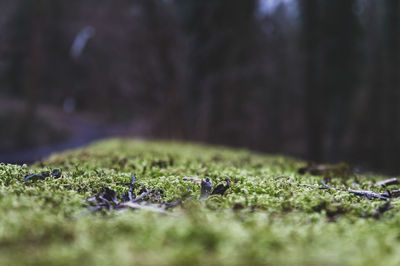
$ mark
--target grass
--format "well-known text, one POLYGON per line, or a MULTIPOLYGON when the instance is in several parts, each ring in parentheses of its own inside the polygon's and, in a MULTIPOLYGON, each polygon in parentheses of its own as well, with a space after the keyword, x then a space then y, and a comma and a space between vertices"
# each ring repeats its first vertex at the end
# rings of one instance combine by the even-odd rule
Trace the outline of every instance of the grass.
MULTIPOLYGON (((244 150, 179 143, 135 141, 114 139, 95 143, 87 147, 53 156, 32 166, 0 165, 0 265, 322 265, 400 265, 400 227, 399 200, 393 200, 394 209, 384 213, 380 219, 366 218, 360 216, 372 214, 383 202, 379 200, 368 200, 340 191, 317 189, 324 176, 299 175, 297 171, 305 162, 286 157, 258 154, 244 150), (179 197, 191 186, 192 194, 198 197, 200 193, 200 185, 183 179, 183 177, 209 177, 215 185, 227 177, 232 181, 232 186, 223 197, 213 196, 203 203, 196 199, 186 200, 181 207, 176 208, 168 215, 141 210, 119 212, 111 211, 105 214, 85 214, 86 205, 81 201, 100 191, 106 186, 112 188, 119 194, 126 192, 131 173, 136 173, 137 181, 149 188, 163 188, 167 202, 179 197), (56 168, 62 169, 64 178, 24 183, 24 176, 29 173, 37 173, 56 168)), ((345 178, 339 176, 333 177, 331 183, 338 187, 351 187, 355 189, 371 189, 371 185, 383 177, 358 175, 345 178)))

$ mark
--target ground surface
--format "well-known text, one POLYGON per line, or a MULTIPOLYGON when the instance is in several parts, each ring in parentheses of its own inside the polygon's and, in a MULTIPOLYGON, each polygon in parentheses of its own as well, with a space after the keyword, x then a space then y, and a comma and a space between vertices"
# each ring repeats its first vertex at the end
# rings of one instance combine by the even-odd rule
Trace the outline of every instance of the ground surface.
MULTIPOLYGON (((53 156, 32 166, 0 165, 0 265, 276 265, 400 265, 400 227, 399 200, 392 200, 393 208, 378 219, 361 217, 370 215, 385 202, 378 200, 367 200, 342 191, 320 189, 322 176, 300 175, 296 172, 305 163, 289 158, 256 154, 246 151, 188 144, 118 140, 111 140, 96 143, 85 148, 53 156), (83 201, 108 186, 120 195, 128 190, 125 183, 129 182, 132 173, 136 174, 137 182, 150 189, 164 189, 163 200, 169 202, 181 197, 190 186, 193 196, 166 214, 145 210, 108 211, 88 214, 89 209, 83 201), (198 200, 201 185, 183 177, 210 178, 215 185, 228 178, 232 181, 232 187, 227 190, 224 196, 215 195, 202 202, 198 200), (60 168, 64 177, 57 179, 51 177, 34 182, 24 182, 25 175, 60 168)), ((372 184, 381 178, 375 176, 334 176, 330 182, 333 186, 360 189, 372 189, 383 192, 383 188, 373 188, 372 184)))
POLYGON ((54 151, 58 152, 78 147, 99 139, 114 136, 150 136, 150 132, 154 132, 149 121, 141 118, 132 118, 128 121, 114 121, 104 115, 86 112, 68 113, 64 112, 62 108, 55 105, 38 104, 36 108, 35 118, 32 122, 31 128, 21 127, 26 124, 23 120, 26 103, 19 99, 10 98, 4 95, 0 94, 0 124, 5 125, 0 132, 0 162, 20 164, 24 162, 31 163, 41 158, 48 156, 54 151))

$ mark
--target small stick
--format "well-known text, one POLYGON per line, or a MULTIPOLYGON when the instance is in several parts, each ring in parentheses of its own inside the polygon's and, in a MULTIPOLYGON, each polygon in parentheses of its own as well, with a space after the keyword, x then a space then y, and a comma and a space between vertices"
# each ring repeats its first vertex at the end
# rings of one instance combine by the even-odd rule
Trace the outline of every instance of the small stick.
POLYGON ((391 179, 387 179, 376 183, 375 186, 387 186, 397 184, 399 183, 397 178, 389 178, 391 179))
POLYGON ((387 202, 383 205, 377 208, 375 212, 373 213, 372 217, 376 219, 379 219, 382 214, 394 208, 390 203, 392 202, 389 201, 387 202))
POLYGON ((338 191, 341 191, 348 192, 357 196, 363 196, 369 199, 376 198, 384 200, 389 200, 390 196, 391 198, 391 193, 388 191, 384 193, 378 193, 371 191, 354 190, 352 189, 347 190, 335 188, 333 188, 327 184, 326 184, 325 180, 322 180, 321 182, 323 186, 324 186, 328 189, 334 189, 338 191))
POLYGON ((188 189, 186 193, 182 195, 182 197, 171 202, 167 203, 166 204, 166 209, 173 208, 182 203, 182 201, 186 199, 189 195, 190 197, 191 192, 190 188, 188 185, 188 189))
POLYGON ((400 190, 392 190, 390 193, 392 198, 395 198, 400 197, 400 190))
POLYGON ((133 200, 132 202, 134 203, 142 199, 151 193, 151 190, 146 189, 147 191, 143 193, 138 197, 133 200))
POLYGON ((349 189, 348 192, 354 194, 358 196, 364 196, 368 198, 368 199, 377 198, 384 200, 389 200, 389 195, 382 193, 377 193, 370 191, 362 191, 349 189))

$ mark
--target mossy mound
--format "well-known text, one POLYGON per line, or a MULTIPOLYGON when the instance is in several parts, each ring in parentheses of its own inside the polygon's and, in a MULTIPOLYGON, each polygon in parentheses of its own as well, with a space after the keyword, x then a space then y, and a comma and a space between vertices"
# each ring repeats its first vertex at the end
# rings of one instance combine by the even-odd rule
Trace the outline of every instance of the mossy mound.
MULTIPOLYGON (((341 191, 319 189, 323 176, 299 175, 298 170, 305 162, 281 156, 269 156, 246 151, 190 144, 123 140, 114 139, 95 143, 85 148, 55 155, 32 166, 0 165, 0 265, 323 265, 400 265, 400 226, 399 201, 395 199, 391 204, 395 207, 378 218, 367 218, 384 202, 378 199, 369 200, 341 191), (158 188, 164 191, 164 201, 171 201, 182 196, 190 186, 193 196, 168 213, 172 215, 142 210, 109 211, 101 213, 87 214, 87 204, 82 201, 107 187, 116 191, 119 195, 127 191, 126 183, 130 181, 131 174, 136 174, 137 182, 149 188, 158 188), (199 201, 200 185, 183 177, 210 178, 215 185, 229 177, 232 185, 223 196, 211 196, 205 201, 199 201), (49 171, 55 168, 61 169, 64 177, 56 179, 51 177, 33 182, 23 182, 25 174, 49 171)), ((372 185, 380 177, 355 175, 344 178, 339 176, 331 178, 331 184, 338 187, 350 187, 356 189, 371 189, 372 185)), ((380 193, 384 188, 373 188, 380 193)))

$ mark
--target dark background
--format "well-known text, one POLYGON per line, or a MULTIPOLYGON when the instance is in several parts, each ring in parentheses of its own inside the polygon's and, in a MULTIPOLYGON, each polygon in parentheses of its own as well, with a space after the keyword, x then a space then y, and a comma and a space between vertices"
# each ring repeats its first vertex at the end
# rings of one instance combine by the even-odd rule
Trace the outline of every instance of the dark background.
POLYGON ((290 154, 319 162, 347 161, 364 169, 400 174, 399 93, 399 0, 351 0, 150 0, 1 0, 0 6, 0 162, 28 162, 48 153, 80 145, 98 138, 117 135, 189 140, 243 147, 266 152, 290 154))

